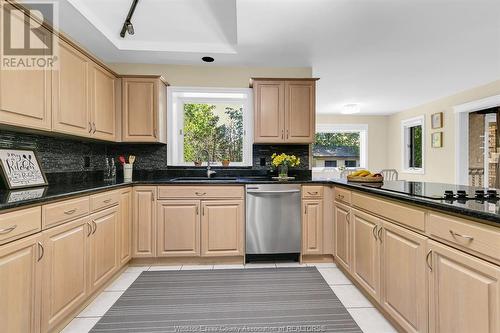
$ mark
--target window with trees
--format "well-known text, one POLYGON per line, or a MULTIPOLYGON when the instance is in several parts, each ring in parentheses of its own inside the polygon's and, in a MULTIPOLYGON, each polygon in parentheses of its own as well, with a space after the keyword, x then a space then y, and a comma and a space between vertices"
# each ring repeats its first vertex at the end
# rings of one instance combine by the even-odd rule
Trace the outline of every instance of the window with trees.
POLYGON ((403 163, 402 161, 403 172, 420 173, 424 173, 424 117, 420 116, 402 121, 402 149, 403 163))
POLYGON ((237 166, 251 166, 251 139, 250 135, 251 125, 250 109, 251 105, 251 92, 247 89, 182 88, 173 87, 169 89, 170 102, 168 115, 169 141, 167 148, 169 156, 169 165, 195 166, 206 165, 207 160, 213 165, 220 165, 227 164, 237 166))

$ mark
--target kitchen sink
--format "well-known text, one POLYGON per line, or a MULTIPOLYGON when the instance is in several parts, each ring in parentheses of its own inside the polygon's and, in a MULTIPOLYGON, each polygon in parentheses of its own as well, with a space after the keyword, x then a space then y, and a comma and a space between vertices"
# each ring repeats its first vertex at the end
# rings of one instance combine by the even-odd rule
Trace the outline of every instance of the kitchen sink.
POLYGON ((201 181, 214 182, 235 181, 239 179, 235 177, 210 177, 212 178, 204 177, 179 177, 177 178, 171 179, 171 182, 199 182, 201 181))

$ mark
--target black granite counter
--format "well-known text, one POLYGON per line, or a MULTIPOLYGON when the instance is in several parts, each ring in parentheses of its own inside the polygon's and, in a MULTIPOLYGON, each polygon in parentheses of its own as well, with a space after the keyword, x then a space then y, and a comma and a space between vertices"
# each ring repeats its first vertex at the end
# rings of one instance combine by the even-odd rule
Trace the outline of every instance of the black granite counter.
MULTIPOLYGON (((276 182, 262 176, 222 177, 217 180, 200 179, 192 180, 176 180, 180 176, 171 177, 163 176, 157 177, 143 177, 133 182, 126 182, 120 181, 113 183, 94 180, 75 184, 66 183, 49 185, 45 187, 9 191, 0 189, 0 211, 7 210, 29 205, 43 204, 53 201, 126 186, 137 185, 197 185, 211 184, 215 185, 234 184, 259 184, 276 182)), ((479 201, 475 200, 459 201, 455 200, 451 201, 419 196, 427 193, 416 193, 415 188, 428 188, 448 186, 452 189, 456 189, 455 185, 433 183, 413 182, 386 182, 382 188, 369 186, 357 183, 352 183, 339 179, 317 179, 306 177, 289 182, 293 183, 339 185, 360 191, 398 200, 408 203, 439 210, 463 216, 463 217, 484 220, 500 227, 500 201, 479 201), (400 193, 393 191, 394 187, 406 193, 400 193)), ((475 188, 459 187, 466 188, 473 192, 475 188)))

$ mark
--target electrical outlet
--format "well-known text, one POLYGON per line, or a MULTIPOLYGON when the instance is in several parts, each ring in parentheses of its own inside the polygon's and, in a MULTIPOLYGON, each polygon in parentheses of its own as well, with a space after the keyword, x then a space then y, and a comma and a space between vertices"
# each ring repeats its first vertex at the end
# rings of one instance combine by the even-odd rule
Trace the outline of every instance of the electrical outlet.
POLYGON ((261 157, 260 160, 260 166, 266 166, 266 161, 265 157, 261 157))
POLYGON ((84 159, 84 168, 90 168, 91 162, 90 156, 85 156, 84 159))

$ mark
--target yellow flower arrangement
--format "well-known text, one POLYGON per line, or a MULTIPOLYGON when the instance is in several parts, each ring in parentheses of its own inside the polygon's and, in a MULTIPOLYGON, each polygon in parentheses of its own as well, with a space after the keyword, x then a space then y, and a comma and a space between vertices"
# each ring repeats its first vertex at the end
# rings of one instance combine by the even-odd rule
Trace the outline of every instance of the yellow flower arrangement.
POLYGON ((282 165, 284 165, 288 167, 295 167, 299 166, 300 162, 300 158, 299 158, 294 155, 288 155, 283 153, 278 155, 275 153, 271 156, 272 160, 272 164, 274 167, 278 167, 282 165))

